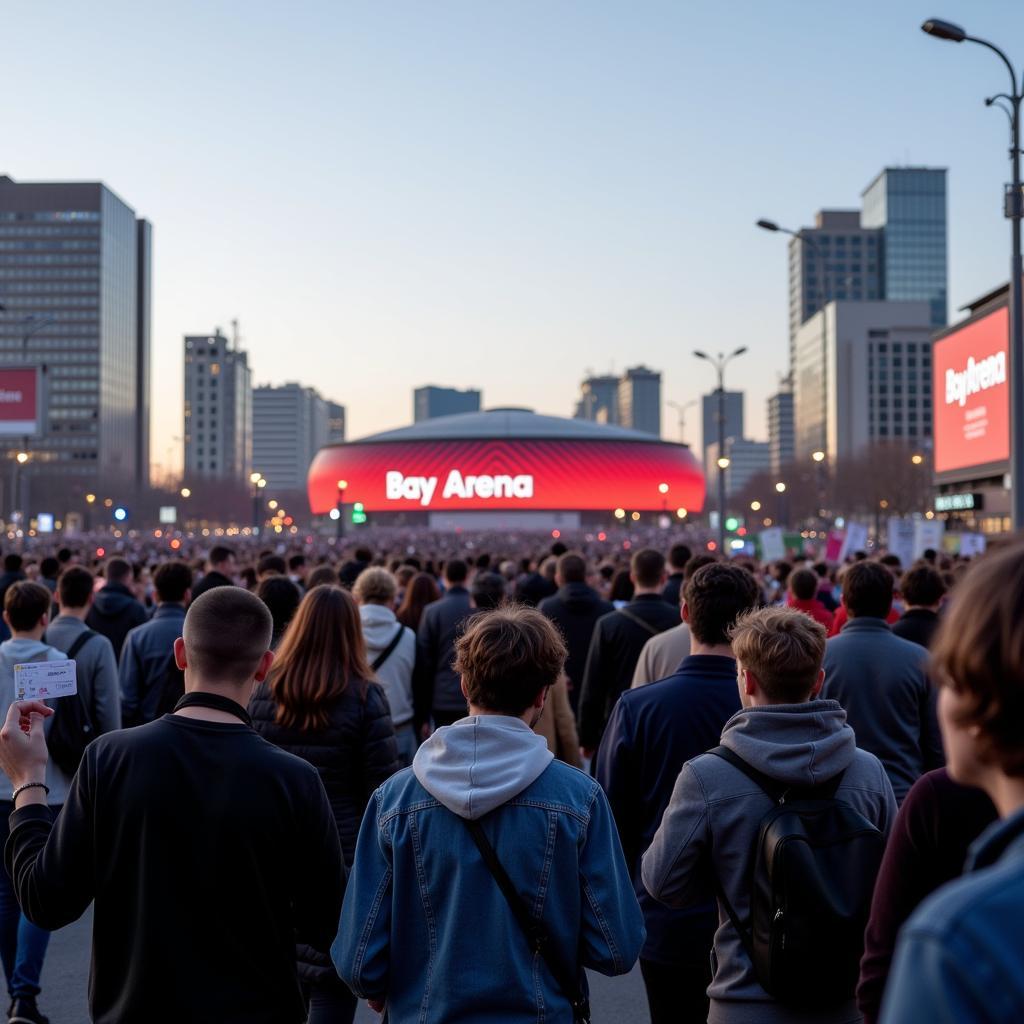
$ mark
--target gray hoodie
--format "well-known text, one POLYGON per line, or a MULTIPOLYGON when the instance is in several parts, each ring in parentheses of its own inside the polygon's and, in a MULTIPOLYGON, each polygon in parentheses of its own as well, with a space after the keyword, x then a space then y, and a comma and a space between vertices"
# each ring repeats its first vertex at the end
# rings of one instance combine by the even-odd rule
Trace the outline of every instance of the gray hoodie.
MULTIPOLYGON (((411 722, 413 714, 412 678, 416 655, 416 637, 412 630, 403 627, 402 637, 397 646, 374 674, 376 679, 383 687, 387 696, 393 724, 396 728, 411 722)), ((363 634, 367 650, 367 660, 371 663, 388 648, 398 631, 399 625, 394 612, 386 606, 375 604, 366 604, 359 607, 363 634)))
MULTIPOLYGON (((703 754, 683 766, 661 825, 642 863, 642 881, 653 897, 670 906, 684 907, 706 901, 712 893, 709 859, 741 922, 750 918, 749 886, 754 846, 760 820, 773 807, 772 799, 736 768, 715 755, 703 754)), ((721 743, 772 779, 803 786, 818 784, 846 771, 836 794, 888 835, 897 811, 893 790, 881 764, 874 755, 858 749, 842 708, 836 701, 816 700, 801 704, 742 709, 726 723, 721 743)), ((826 1010, 800 1011, 775 1003, 756 980, 751 963, 732 924, 721 907, 712 956, 714 978, 708 991, 711 998, 710 1024, 851 1024, 862 1020, 853 1001, 826 1010)))
MULTIPOLYGON (((64 653, 40 641, 22 638, 16 638, 0 643, 0 712, 5 716, 14 698, 14 668, 16 664, 34 661, 65 660, 64 653)), ((71 781, 51 759, 47 764, 45 781, 50 790, 46 802, 53 807, 62 805, 66 798, 71 781)), ((0 772, 0 801, 10 801, 13 793, 11 781, 0 772)), ((44 722, 44 730, 48 732, 53 720, 52 716, 44 722)), ((47 701, 48 706, 57 707, 57 701, 47 701)))
POLYGON ((468 716, 435 732, 418 748, 412 767, 416 778, 427 791, 452 812, 465 819, 475 820, 511 800, 534 782, 554 759, 544 738, 539 736, 521 719, 500 715, 468 716))

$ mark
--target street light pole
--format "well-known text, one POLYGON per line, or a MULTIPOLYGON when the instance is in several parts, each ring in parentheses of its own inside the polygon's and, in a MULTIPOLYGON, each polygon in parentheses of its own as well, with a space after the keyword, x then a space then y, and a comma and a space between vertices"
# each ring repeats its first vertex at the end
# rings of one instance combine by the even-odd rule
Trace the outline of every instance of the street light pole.
POLYGON ((338 516, 336 522, 336 539, 340 542, 344 536, 344 498, 345 492, 348 486, 348 481, 340 478, 337 482, 337 508, 338 516))
POLYGON ((725 368, 731 360, 747 352, 747 346, 741 346, 727 356, 720 353, 715 358, 699 350, 693 351, 693 356, 711 363, 717 374, 717 402, 718 468, 717 479, 718 505, 718 550, 723 553, 725 545, 725 529, 726 499, 724 469, 720 460, 725 460, 724 445, 725 440, 724 379, 725 368))
POLYGON ((1015 531, 1024 528, 1024 280, 1024 263, 1022 259, 1021 224, 1024 213, 1024 199, 1022 195, 1020 130, 1021 104, 1024 97, 1024 81, 1018 86, 1017 74, 1013 65, 1003 50, 986 40, 968 35, 960 26, 937 19, 930 19, 921 26, 924 32, 937 38, 959 43, 965 41, 978 44, 994 52, 1004 63, 1010 75, 1011 91, 985 101, 990 107, 996 99, 1006 99, 1010 105, 1011 145, 1010 149, 1012 180, 1004 196, 1004 215, 1011 220, 1010 323, 1010 381, 1011 445, 1010 462, 1012 527, 1015 531))

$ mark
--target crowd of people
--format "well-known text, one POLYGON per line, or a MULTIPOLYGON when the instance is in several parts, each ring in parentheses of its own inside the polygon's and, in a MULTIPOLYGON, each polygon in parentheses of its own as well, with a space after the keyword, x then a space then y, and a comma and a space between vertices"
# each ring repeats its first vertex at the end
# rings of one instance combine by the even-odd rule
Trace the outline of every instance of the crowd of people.
POLYGON ((390 1022, 589 1020, 586 970, 623 975, 639 961, 652 1024, 832 1024, 1024 1020, 1024 698, 1024 547, 1010 544, 972 563, 929 550, 911 567, 885 552, 832 565, 799 558, 767 564, 674 545, 573 543, 484 534, 443 538, 397 534, 347 549, 223 544, 174 552, 146 543, 108 557, 93 546, 7 555, 0 584, 5 639, 0 645, 0 699, 8 712, 0 738, 0 813, 5 845, 0 881, 0 944, 13 1024, 46 1024, 39 981, 50 934, 94 906, 90 1008, 97 1023, 349 1024, 361 997, 390 1022), (78 695, 46 702, 16 699, 16 665, 74 659, 78 695))

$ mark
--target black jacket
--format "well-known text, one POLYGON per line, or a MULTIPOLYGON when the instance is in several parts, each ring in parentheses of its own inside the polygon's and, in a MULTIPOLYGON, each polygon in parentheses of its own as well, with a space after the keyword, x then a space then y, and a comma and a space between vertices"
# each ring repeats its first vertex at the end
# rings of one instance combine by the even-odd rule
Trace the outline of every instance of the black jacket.
POLYGON ((900 619, 890 627, 895 635, 926 648, 930 648, 932 640, 940 624, 939 616, 936 612, 923 608, 916 608, 906 611, 900 619))
POLYGON ((683 572, 677 572, 670 575, 662 592, 663 599, 674 607, 678 607, 681 602, 681 595, 685 577, 683 572))
POLYGON ((433 710, 449 712, 466 710, 466 703, 461 691, 460 680, 452 668, 454 657, 454 645, 463 624, 472 612, 469 590, 461 586, 451 586, 442 598, 424 608, 417 635, 417 651, 413 682, 414 690, 415 722, 421 723, 427 720, 433 710))
POLYGON ((107 637, 113 645, 115 656, 119 659, 127 635, 130 630, 148 621, 148 616, 144 607, 133 595, 129 588, 119 583, 107 583, 96 595, 86 618, 86 624, 93 630, 107 637))
POLYGON ((577 713, 580 744, 586 748, 597 748, 612 710, 620 694, 631 685, 633 674, 643 646, 651 637, 679 624, 679 609, 668 604, 660 594, 642 594, 635 597, 625 609, 612 612, 599 619, 594 630, 586 662, 577 713))
POLYGON ((565 670, 569 680, 569 695, 574 711, 577 707, 588 651, 597 620, 615 610, 611 603, 602 599, 596 590, 585 583, 576 582, 563 585, 557 594, 540 601, 539 610, 556 624, 566 641, 568 652, 565 670))
MULTIPOLYGON (((400 768, 393 728, 386 696, 379 684, 350 681, 345 691, 332 707, 327 728, 316 732, 283 727, 275 721, 277 708, 266 681, 255 688, 249 707, 254 729, 267 741, 313 765, 321 778, 334 816, 345 864, 351 866, 362 817, 373 791, 400 768)), ((332 972, 327 951, 299 946, 299 974, 306 980, 315 981, 332 972)))
POLYGON ((217 571, 213 570, 205 574, 192 589, 191 595, 194 600, 209 590, 222 586, 229 586, 234 585, 232 580, 225 575, 217 571))

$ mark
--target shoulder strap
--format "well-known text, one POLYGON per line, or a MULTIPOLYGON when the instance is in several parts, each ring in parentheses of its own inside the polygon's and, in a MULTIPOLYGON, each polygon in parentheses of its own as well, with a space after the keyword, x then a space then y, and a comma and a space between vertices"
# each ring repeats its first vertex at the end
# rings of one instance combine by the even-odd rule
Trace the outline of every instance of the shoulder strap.
POLYGON ((371 664, 371 668, 375 671, 381 667, 388 659, 395 650, 402 639, 405 629, 404 625, 399 624, 397 631, 388 645, 377 657, 371 664))
POLYGON ((788 796, 805 799, 833 799, 845 774, 845 770, 825 781, 816 785, 799 787, 785 784, 768 776, 756 769, 733 751, 721 744, 707 752, 728 762, 744 774, 778 804, 788 796))
POLYGON ((580 1024, 589 1024, 590 1018, 589 1000, 577 977, 572 977, 558 960, 550 946, 550 936, 543 924, 532 917, 525 903, 498 858, 479 821, 462 820, 468 829, 484 861, 502 892, 517 923, 529 942, 531 949, 541 956, 559 987, 571 1002, 575 1023, 580 1024))
POLYGON ((66 653, 66 657, 73 661, 77 655, 88 642, 98 634, 89 628, 80 633, 66 653))
POLYGON ((640 626, 652 636, 658 635, 661 631, 633 612, 626 607, 620 608, 618 612, 634 623, 640 626))

